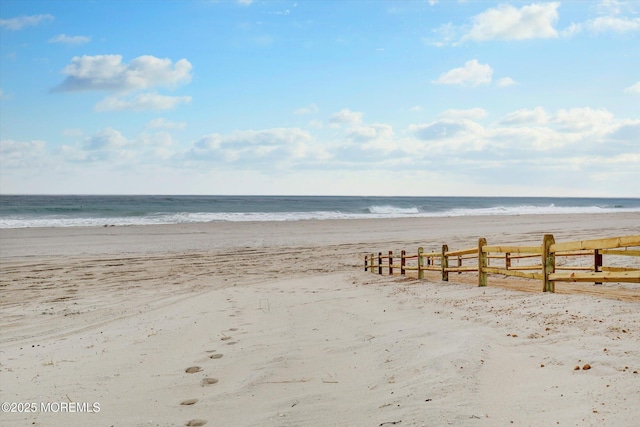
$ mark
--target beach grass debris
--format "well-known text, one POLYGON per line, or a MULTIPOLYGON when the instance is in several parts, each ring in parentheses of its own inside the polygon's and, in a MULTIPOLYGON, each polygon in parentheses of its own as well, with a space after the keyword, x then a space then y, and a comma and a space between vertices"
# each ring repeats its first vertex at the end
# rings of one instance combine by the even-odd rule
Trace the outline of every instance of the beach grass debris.
POLYGON ((206 422, 208 421, 201 419, 193 419, 189 421, 185 424, 185 425, 189 427, 198 427, 203 426, 208 423, 206 422))

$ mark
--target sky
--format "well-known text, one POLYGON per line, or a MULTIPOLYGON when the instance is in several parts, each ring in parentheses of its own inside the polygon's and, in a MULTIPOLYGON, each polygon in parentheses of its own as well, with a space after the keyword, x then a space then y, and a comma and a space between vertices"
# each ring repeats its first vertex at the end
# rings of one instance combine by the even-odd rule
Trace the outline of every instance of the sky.
POLYGON ((640 197, 640 1, 512 1, 413 0, 409 1, 269 0, 156 0, 64 1, 0 0, 0 194, 165 194, 473 196, 640 197))

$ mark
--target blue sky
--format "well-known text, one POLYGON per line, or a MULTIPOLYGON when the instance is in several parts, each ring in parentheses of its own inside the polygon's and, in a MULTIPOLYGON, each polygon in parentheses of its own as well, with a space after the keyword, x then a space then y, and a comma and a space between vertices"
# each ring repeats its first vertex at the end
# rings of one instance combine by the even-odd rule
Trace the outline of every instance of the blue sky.
POLYGON ((640 196, 640 2, 634 1, 371 1, 230 1, 193 0, 171 1, 24 1, 0 0, 0 192, 54 194, 230 194, 562 196, 640 196))

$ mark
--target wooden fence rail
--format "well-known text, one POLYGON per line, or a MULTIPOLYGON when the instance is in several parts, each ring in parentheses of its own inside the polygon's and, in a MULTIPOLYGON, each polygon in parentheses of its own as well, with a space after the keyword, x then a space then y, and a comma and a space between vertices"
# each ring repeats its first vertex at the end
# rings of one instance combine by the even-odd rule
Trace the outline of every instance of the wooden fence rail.
POLYGON ((446 243, 439 252, 425 252, 423 247, 419 247, 416 255, 408 255, 404 249, 397 258, 391 250, 384 256, 382 252, 365 256, 364 265, 365 271, 377 272, 383 275, 383 269, 387 269, 389 275, 394 275, 397 268, 400 275, 405 275, 407 271, 417 271, 418 279, 424 279, 425 271, 439 271, 443 281, 448 281, 450 273, 478 273, 478 286, 487 286, 488 276, 492 274, 538 280, 542 283, 542 291, 547 292, 555 292, 555 282, 592 282, 599 284, 606 282, 619 282, 640 283, 640 268, 636 267, 607 266, 603 265, 603 255, 640 257, 640 235, 636 235, 561 243, 556 243, 552 234, 544 235, 542 245, 536 246, 488 245, 485 238, 480 238, 476 247, 450 251, 446 243), (591 257, 593 261, 576 265, 564 265, 557 261, 562 258, 567 259, 579 257, 591 257), (462 265, 466 260, 473 260, 473 265, 462 265))

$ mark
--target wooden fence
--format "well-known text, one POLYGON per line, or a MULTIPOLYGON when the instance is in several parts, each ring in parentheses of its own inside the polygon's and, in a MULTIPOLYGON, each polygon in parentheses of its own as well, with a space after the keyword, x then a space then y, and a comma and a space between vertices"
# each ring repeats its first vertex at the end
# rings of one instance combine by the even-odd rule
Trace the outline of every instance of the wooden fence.
POLYGON ((449 273, 478 273, 478 286, 486 286, 489 274, 504 275, 541 281, 543 292, 555 292, 555 282, 593 282, 599 284, 606 282, 619 282, 640 283, 640 267, 607 266, 603 264, 603 256, 630 257, 640 257, 640 235, 635 235, 560 243, 556 243, 552 234, 544 235, 542 244, 538 246, 522 246, 488 245, 485 238, 480 238, 477 247, 450 251, 446 243, 439 252, 425 252, 421 246, 415 255, 408 255, 404 249, 397 258, 391 250, 385 255, 381 252, 365 256, 364 265, 365 271, 382 274, 385 268, 390 276, 396 274, 396 270, 402 275, 415 271, 419 279, 423 279, 426 271, 439 271, 443 281, 448 281, 449 273), (580 264, 566 265, 567 260, 577 258, 582 260, 580 264), (472 265, 462 265, 469 260, 473 261, 472 265), (558 261, 565 259, 564 263, 558 261))

